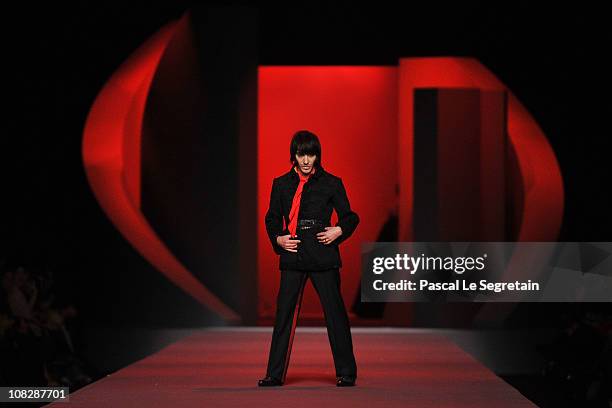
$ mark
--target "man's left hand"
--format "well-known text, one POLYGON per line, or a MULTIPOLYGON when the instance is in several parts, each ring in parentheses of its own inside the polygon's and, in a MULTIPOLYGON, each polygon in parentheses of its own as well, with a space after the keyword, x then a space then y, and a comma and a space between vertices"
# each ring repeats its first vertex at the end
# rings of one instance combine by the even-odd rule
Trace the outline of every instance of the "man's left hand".
POLYGON ((329 244, 339 237, 342 233, 342 231, 341 227, 337 226, 333 227, 325 227, 325 231, 323 232, 316 233, 318 241, 326 245, 329 244))

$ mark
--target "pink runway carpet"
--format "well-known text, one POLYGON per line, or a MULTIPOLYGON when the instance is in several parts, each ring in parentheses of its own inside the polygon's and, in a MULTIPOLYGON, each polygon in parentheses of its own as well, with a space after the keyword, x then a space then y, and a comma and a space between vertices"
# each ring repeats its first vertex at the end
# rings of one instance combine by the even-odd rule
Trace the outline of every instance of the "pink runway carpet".
POLYGON ((271 336, 271 328, 230 328, 203 330, 187 337, 146 358, 116 372, 71 394, 69 403, 57 403, 46 405, 60 408, 68 406, 91 407, 239 407, 354 407, 515 407, 535 407, 531 402, 493 373, 442 335, 418 331, 386 329, 367 329, 353 328, 353 340, 358 369, 357 387, 336 388, 332 356, 325 328, 297 328, 286 383, 283 387, 258 388, 257 379, 264 377, 271 336))

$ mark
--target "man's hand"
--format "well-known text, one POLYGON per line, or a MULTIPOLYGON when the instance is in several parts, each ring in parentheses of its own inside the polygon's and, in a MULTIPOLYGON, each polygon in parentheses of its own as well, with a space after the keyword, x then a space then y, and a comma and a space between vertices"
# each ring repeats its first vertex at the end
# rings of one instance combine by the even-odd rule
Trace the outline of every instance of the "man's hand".
POLYGON ((337 226, 333 227, 325 227, 325 231, 316 234, 317 236, 318 241, 326 245, 330 244, 332 242, 336 239, 341 235, 342 235, 342 231, 341 227, 337 226))
POLYGON ((297 252, 297 247, 298 245, 301 241, 297 239, 291 239, 290 240, 291 236, 289 233, 288 235, 278 236, 276 239, 277 242, 281 247, 290 252, 297 252))

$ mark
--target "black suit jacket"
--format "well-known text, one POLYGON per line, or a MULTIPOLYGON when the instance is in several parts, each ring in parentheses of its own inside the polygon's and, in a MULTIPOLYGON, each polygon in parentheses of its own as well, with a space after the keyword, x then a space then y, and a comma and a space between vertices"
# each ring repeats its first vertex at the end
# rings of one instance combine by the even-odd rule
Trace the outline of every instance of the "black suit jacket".
POLYGON ((293 168, 283 175, 273 179, 269 208, 265 217, 266 230, 275 253, 280 255, 279 266, 280 270, 321 270, 341 267, 342 263, 338 245, 352 235, 359 222, 359 216, 351 209, 344 186, 341 179, 319 167, 304 185, 299 211, 298 219, 316 219, 321 221, 324 226, 331 226, 330 222, 333 208, 338 213, 338 221, 336 225, 341 227, 343 233, 330 244, 324 244, 317 241, 316 233, 324 231, 324 227, 297 231, 297 235, 300 241, 297 252, 287 251, 276 243, 276 236, 289 234, 288 228, 283 226, 283 220, 285 226, 289 226, 289 214, 293 198, 299 183, 299 177, 293 168))

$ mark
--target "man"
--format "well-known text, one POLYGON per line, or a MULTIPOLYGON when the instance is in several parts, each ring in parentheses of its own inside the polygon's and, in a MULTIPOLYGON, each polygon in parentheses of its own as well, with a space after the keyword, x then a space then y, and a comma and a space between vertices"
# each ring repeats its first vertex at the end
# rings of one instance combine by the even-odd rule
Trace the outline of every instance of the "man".
POLYGON ((269 208, 265 217, 266 230, 275 253, 280 255, 279 266, 281 277, 277 303, 275 324, 272 337, 266 377, 258 382, 258 386, 279 386, 285 382, 286 375, 303 292, 306 280, 310 278, 322 304, 335 367, 337 386, 354 386, 357 372, 348 317, 341 295, 339 269, 342 265, 338 245, 352 235, 359 222, 359 217, 351 208, 341 179, 325 171, 322 166, 320 142, 315 134, 303 129, 295 133, 290 143, 290 158, 293 168, 273 181, 269 208), (337 211, 338 219, 336 226, 331 226, 330 221, 333 208, 337 211))

